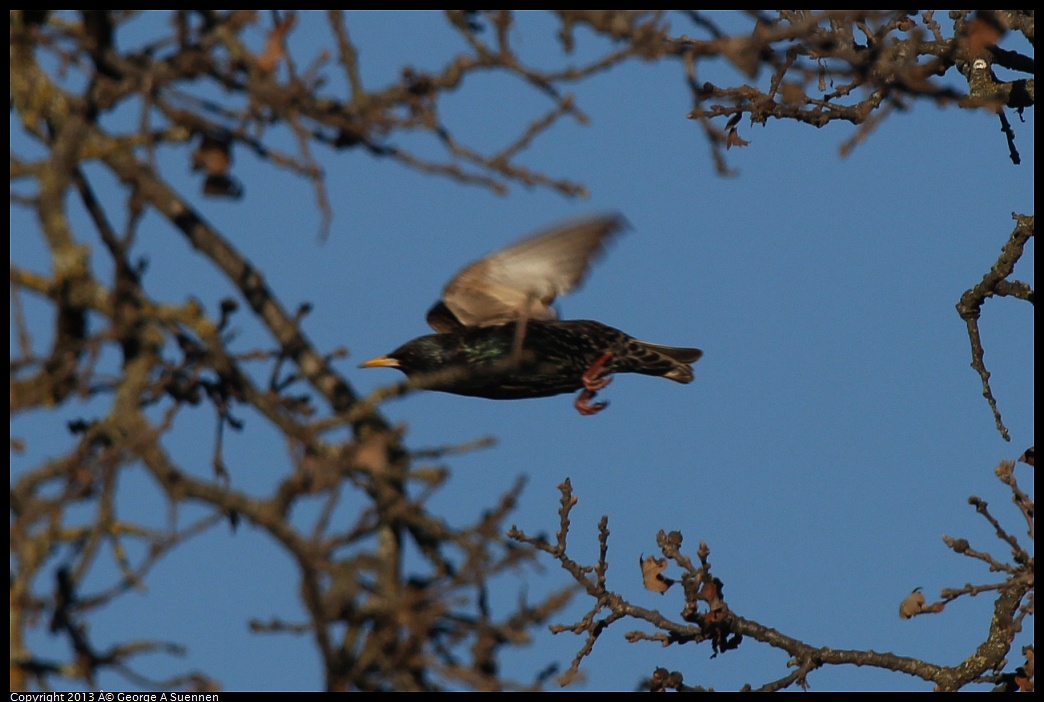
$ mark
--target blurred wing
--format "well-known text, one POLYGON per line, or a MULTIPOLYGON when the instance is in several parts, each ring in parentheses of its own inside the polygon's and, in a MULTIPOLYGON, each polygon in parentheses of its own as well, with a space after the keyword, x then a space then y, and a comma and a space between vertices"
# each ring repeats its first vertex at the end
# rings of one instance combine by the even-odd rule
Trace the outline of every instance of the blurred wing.
POLYGON ((429 310, 426 316, 426 320, 433 330, 440 333, 451 333, 461 331, 464 326, 447 306, 440 300, 433 305, 429 310))
POLYGON ((523 319, 553 320, 556 315, 551 305, 555 298, 571 290, 581 282, 591 263, 604 249, 610 238, 627 226, 622 216, 613 214, 596 216, 568 222, 530 237, 468 265, 446 287, 441 298, 446 307, 464 326, 493 326, 523 319))

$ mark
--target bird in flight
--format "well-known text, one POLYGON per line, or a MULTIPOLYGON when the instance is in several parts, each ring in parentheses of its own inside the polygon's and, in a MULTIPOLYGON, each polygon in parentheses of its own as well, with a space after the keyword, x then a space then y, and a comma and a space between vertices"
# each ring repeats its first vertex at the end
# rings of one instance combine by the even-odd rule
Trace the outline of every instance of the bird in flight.
POLYGON ((619 214, 603 214, 565 222, 524 239, 469 264, 446 285, 441 298, 427 313, 427 322, 437 332, 411 340, 390 353, 364 362, 361 367, 396 367, 421 387, 454 394, 495 399, 516 399, 550 396, 580 390, 574 404, 582 415, 593 415, 607 407, 605 402, 590 403, 597 393, 612 381, 611 374, 628 372, 663 377, 684 384, 693 381, 691 364, 703 355, 699 349, 659 345, 641 341, 613 327, 591 320, 559 320, 552 301, 579 285, 593 261, 627 225, 619 214))

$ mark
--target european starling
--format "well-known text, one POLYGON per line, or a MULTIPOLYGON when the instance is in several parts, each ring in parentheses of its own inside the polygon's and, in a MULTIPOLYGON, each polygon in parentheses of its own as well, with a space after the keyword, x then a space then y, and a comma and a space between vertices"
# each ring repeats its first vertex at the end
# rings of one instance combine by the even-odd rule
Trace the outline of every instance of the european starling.
POLYGON ((574 404, 583 415, 595 414, 607 405, 588 402, 611 381, 610 374, 628 372, 664 377, 684 384, 694 379, 690 365, 703 355, 699 349, 664 346, 640 341, 613 327, 591 320, 558 320, 551 305, 556 297, 578 286, 592 261, 610 239, 624 228, 626 222, 619 215, 600 215, 565 223, 525 239, 468 265, 447 284, 441 299, 428 311, 427 322, 438 333, 415 338, 387 355, 364 362, 361 367, 396 367, 423 387, 455 394, 496 399, 543 397, 581 390, 574 404))

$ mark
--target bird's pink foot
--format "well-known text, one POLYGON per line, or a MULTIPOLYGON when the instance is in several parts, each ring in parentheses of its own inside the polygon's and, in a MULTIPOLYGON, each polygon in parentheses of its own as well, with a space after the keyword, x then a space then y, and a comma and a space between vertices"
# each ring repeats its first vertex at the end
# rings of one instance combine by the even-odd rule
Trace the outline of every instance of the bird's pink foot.
POLYGON ((596 414, 604 409, 608 406, 608 402, 599 402, 592 404, 588 404, 589 400, 593 399, 596 394, 595 391, 584 389, 576 398, 574 405, 579 412, 584 416, 588 416, 596 414))
POLYGON ((601 402, 589 405, 589 401, 595 397, 598 391, 604 388, 612 381, 612 377, 602 376, 606 362, 612 357, 612 353, 606 352, 595 361, 584 373, 581 377, 584 388, 577 397, 574 404, 576 408, 582 415, 589 416, 597 413, 604 409, 609 403, 601 402))

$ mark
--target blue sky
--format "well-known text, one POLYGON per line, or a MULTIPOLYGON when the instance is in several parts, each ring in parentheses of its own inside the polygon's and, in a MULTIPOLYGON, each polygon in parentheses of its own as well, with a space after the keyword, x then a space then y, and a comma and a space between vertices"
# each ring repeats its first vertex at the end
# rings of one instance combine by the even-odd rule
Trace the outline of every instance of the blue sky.
MULTIPOLYGON (((1003 559, 1007 552, 965 500, 975 493, 1023 540, 1024 530, 992 468, 1033 444, 1033 309, 1017 300, 988 300, 981 323, 991 382, 1013 442, 1002 441, 984 399, 955 302, 989 269, 1014 225, 1011 212, 1033 213, 1034 115, 1011 116, 1023 165, 1012 165, 995 115, 923 104, 890 117, 845 159, 837 153, 851 126, 739 125, 750 146, 728 152, 737 177, 716 175, 678 65, 632 64, 570 88, 591 125, 564 122, 537 140, 521 161, 533 169, 585 183, 591 198, 572 201, 546 189, 513 187, 507 196, 417 173, 358 151, 318 151, 335 215, 326 241, 319 240, 321 217, 311 185, 238 149, 233 172, 246 190, 241 201, 202 200, 185 150, 161 152, 160 169, 261 270, 286 307, 312 302, 304 329, 318 349, 350 348, 337 367, 363 394, 401 378, 393 371, 357 369, 357 364, 428 331, 423 314, 463 264, 557 220, 595 211, 621 211, 632 225, 576 293, 559 301, 562 317, 596 319, 653 342, 703 348, 691 386, 626 374, 603 392, 611 407, 595 417, 580 417, 568 396, 508 403, 422 392, 385 404, 386 415, 408 427, 407 444, 418 449, 495 435, 497 446, 446 460, 453 476, 432 507, 454 524, 474 520, 523 474, 529 481, 512 522, 531 533, 557 529, 557 484, 570 477, 579 502, 572 515, 571 555, 592 563, 598 552, 596 524, 607 513, 611 530, 609 586, 635 603, 677 618, 683 602, 677 588, 662 596, 642 589, 637 556, 656 552, 657 530, 680 530, 690 556, 704 540, 732 610, 817 646, 891 651, 950 666, 970 655, 990 624, 990 598, 960 599, 943 614, 900 621, 897 604, 917 585, 933 600, 941 588, 997 581, 982 565, 948 551, 941 536, 961 537, 1003 559)), ((146 592, 131 594, 92 621, 98 643, 153 637, 189 645, 185 658, 154 654, 141 669, 154 677, 197 668, 221 680, 227 689, 318 689, 321 667, 308 638, 251 635, 248 619, 300 619, 295 570, 267 537, 245 524, 235 535, 219 529, 185 546, 153 573, 146 592)), ((657 666, 683 671, 687 683, 731 689, 785 675, 785 656, 753 641, 713 659, 707 645, 668 648, 624 642, 625 632, 651 627, 621 621, 604 633, 583 666, 583 689, 631 689, 657 666)), ((359 47, 364 81, 375 88, 398 76, 404 61, 435 70, 456 50, 440 14, 349 14, 349 28, 359 47)), ((551 105, 517 81, 492 74, 448 97, 443 117, 459 138, 478 149, 505 144, 551 105)), ((145 289, 162 300, 200 299, 212 313, 230 290, 167 224, 150 214, 141 230, 140 252, 151 259, 145 289)), ((247 432, 226 432, 226 463, 238 488, 263 492, 291 468, 286 446, 255 416, 245 413, 247 432)), ((12 455, 12 472, 26 469, 73 441, 52 413, 13 418, 11 434, 26 439, 27 452, 12 455)), ((923 681, 868 669, 842 668, 814 672, 811 689, 928 690, 923 681)), ((567 665, 583 640, 545 633, 505 662, 505 673, 526 679, 553 659, 567 665)), ((185 464, 208 472, 212 415, 186 412, 167 446, 185 464)), ((124 476, 119 510, 163 526, 167 509, 142 471, 124 476)), ((543 572, 521 572, 495 595, 506 604, 563 586, 567 577, 548 559, 543 572)), ((31 268, 47 266, 32 220, 12 206, 12 260, 31 268)), ((303 16, 290 41, 298 67, 331 42, 322 16, 303 16)), ((554 50, 552 26, 544 17, 526 14, 516 40, 522 54, 554 50)), ((242 311, 236 317, 239 351, 272 343, 242 311)), ((123 196, 112 178, 94 169, 102 198, 123 196)), ((1033 242, 1015 276, 1033 285, 1033 242)), ((414 136, 396 143, 435 155, 434 144, 414 136)), ((579 620, 591 603, 579 597, 561 622, 579 620)), ((79 233, 89 231, 76 205, 69 206, 79 233)), ((116 574, 96 572, 92 582, 104 588, 116 574)), ((1028 467, 1019 466, 1024 489, 1034 488, 1028 467)), ((294 140, 285 134, 274 142, 292 152, 294 140)), ((69 406, 60 417, 81 416, 86 408, 69 406)), ((65 646, 41 634, 40 646, 65 646)))

